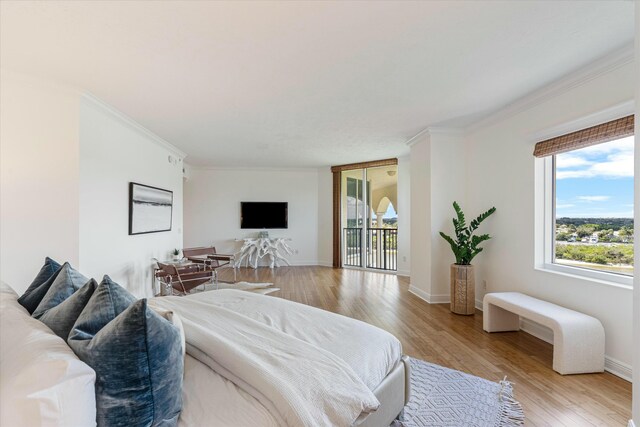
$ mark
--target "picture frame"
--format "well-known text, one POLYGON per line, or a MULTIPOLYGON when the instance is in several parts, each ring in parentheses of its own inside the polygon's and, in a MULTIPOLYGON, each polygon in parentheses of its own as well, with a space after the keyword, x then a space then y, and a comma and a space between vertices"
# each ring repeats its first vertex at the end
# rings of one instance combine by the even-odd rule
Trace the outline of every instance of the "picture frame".
POLYGON ((173 192, 169 190, 133 182, 129 183, 129 235, 135 235, 171 231, 172 227, 173 192))

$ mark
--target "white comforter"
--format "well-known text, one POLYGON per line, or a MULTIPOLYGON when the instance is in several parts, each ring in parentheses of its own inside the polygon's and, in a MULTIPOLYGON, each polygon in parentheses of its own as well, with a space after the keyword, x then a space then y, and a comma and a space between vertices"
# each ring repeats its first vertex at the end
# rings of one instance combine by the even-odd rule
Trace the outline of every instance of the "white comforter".
POLYGON ((187 353, 234 383, 261 403, 281 424, 301 426, 332 425, 352 425, 361 414, 366 414, 379 406, 372 391, 401 358, 401 348, 399 342, 389 334, 364 323, 281 299, 232 290, 220 290, 183 298, 167 297, 154 300, 155 304, 178 313, 182 318, 187 338, 187 353))

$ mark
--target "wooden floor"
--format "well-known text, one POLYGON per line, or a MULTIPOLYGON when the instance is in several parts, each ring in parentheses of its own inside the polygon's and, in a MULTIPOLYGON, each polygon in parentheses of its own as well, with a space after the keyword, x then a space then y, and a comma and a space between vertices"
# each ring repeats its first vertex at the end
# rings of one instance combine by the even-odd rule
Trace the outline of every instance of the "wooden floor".
MULTIPOLYGON (((528 426, 626 426, 631 414, 631 384, 609 373, 599 374, 560 376, 552 370, 552 346, 524 332, 486 333, 482 330, 482 312, 478 310, 475 316, 462 316, 451 314, 446 304, 429 304, 408 291, 408 278, 387 274, 321 267, 283 267, 273 270, 268 268, 240 269, 237 279, 255 282, 272 282, 281 290, 271 295, 310 305, 358 319, 386 330, 398 337, 402 343, 405 354, 498 382, 506 375, 514 384, 515 396, 523 405, 528 426)), ((221 279, 229 279, 228 271, 221 274, 221 279)))

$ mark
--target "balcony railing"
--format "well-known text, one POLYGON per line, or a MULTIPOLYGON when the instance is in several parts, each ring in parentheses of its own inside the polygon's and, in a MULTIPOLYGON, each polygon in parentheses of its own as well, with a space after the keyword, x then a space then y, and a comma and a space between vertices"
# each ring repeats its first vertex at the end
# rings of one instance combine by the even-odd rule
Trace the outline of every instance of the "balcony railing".
MULTIPOLYGON (((364 260, 367 268, 377 269, 391 271, 397 271, 397 229, 385 228, 366 228, 366 250, 364 260)), ((344 228, 344 266, 362 267, 363 259, 361 250, 362 246, 362 228, 344 228)))
POLYGON ((344 266, 362 267, 361 246, 362 248, 362 228, 344 228, 344 261, 344 266))

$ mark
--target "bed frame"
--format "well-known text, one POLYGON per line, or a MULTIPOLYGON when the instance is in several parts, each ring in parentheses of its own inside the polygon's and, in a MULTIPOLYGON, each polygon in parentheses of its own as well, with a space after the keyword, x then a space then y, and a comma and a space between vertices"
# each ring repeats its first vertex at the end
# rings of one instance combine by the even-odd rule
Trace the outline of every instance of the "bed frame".
POLYGON ((387 375, 374 391, 374 394, 380 402, 380 406, 378 410, 367 417, 361 423, 355 424, 359 427, 388 427, 396 419, 402 420, 404 406, 408 403, 410 396, 410 364, 408 356, 403 356, 400 363, 387 375))

